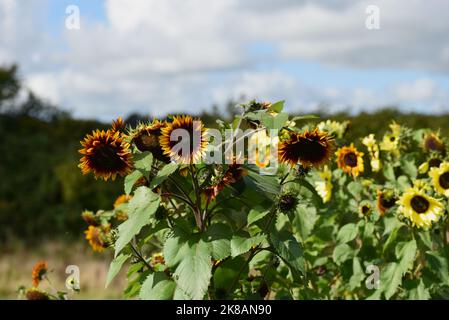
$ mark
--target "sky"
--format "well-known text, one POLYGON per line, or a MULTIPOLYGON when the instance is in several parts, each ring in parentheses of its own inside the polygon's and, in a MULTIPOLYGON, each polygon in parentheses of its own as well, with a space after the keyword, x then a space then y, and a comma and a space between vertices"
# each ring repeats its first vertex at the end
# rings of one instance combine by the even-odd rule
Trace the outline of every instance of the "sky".
POLYGON ((72 112, 75 117, 100 119, 106 121, 135 112, 157 116, 178 112, 195 113, 242 97, 267 101, 285 100, 287 112, 310 113, 323 108, 331 112, 346 110, 355 113, 393 105, 403 110, 435 114, 449 112, 449 1, 433 0, 372 0, 366 1, 332 0, 127 0, 0 0, 0 65, 18 63, 25 86, 50 102, 72 112), (79 13, 79 25, 76 25, 76 12, 70 10, 74 5, 79 13))

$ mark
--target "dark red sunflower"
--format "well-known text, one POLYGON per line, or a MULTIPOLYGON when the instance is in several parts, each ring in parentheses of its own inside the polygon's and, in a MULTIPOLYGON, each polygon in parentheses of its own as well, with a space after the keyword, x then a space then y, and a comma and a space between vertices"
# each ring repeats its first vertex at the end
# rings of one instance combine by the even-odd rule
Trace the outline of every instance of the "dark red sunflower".
POLYGON ((326 133, 316 129, 312 131, 307 130, 303 133, 291 133, 288 139, 280 143, 279 148, 279 160, 282 162, 287 163, 293 166, 299 163, 304 167, 320 167, 326 163, 330 159, 335 148, 335 143, 333 138, 326 133))
POLYGON ((162 122, 155 118, 151 123, 147 124, 140 124, 137 128, 130 132, 131 141, 141 152, 147 151, 151 152, 155 158, 166 163, 170 163, 170 158, 164 154, 164 152, 160 144, 159 139, 161 135, 161 129, 167 125, 165 121, 162 122))

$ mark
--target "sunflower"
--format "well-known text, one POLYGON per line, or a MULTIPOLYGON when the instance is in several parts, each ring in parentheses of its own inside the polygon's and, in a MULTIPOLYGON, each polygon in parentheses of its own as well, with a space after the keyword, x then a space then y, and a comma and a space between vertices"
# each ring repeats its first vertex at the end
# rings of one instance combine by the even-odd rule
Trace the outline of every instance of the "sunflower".
POLYGON ((183 115, 185 116, 174 116, 172 122, 168 123, 165 127, 161 128, 161 135, 159 139, 160 144, 165 155, 171 158, 175 162, 189 164, 199 162, 203 156, 208 142, 206 138, 207 132, 202 121, 198 119, 194 119, 190 116, 183 115), (188 139, 184 136, 184 135, 188 134, 188 139))
POLYGON ((143 152, 148 151, 152 153, 155 158, 168 164, 170 161, 169 157, 166 156, 160 144, 159 139, 161 135, 161 129, 167 125, 165 121, 162 122, 155 118, 151 123, 143 124, 139 124, 136 129, 130 131, 128 135, 132 143, 136 146, 138 150, 143 152))
POLYGON ((153 253, 151 259, 150 264, 154 267, 158 265, 164 265, 165 263, 164 257, 162 252, 156 252, 158 253, 153 253))
POLYGON ((377 192, 377 208, 379 212, 380 216, 384 216, 385 212, 389 209, 395 205, 397 199, 394 194, 395 193, 391 190, 386 190, 382 191, 378 189, 377 192))
POLYGON ((97 216, 94 212, 88 210, 84 210, 81 215, 83 220, 89 225, 97 226, 100 224, 99 220, 97 216))
POLYGON ((332 194, 332 192, 333 186, 331 181, 332 177, 332 173, 327 166, 325 166, 322 172, 319 173, 319 177, 320 176, 322 180, 320 181, 315 181, 315 189, 322 199, 324 204, 330 201, 332 194))
POLYGON ((45 292, 40 290, 35 287, 32 287, 27 290, 25 294, 27 300, 50 300, 49 294, 45 292))
POLYGON ((124 221, 128 219, 128 214, 119 207, 123 204, 129 203, 128 202, 131 200, 132 196, 124 194, 122 195, 120 195, 115 201, 113 207, 114 205, 115 213, 115 218, 119 221, 124 221))
POLYGON ((133 166, 132 163, 132 156, 129 148, 129 144, 125 142, 118 131, 105 130, 95 130, 91 135, 87 135, 81 144, 84 148, 78 151, 85 156, 81 158, 79 166, 84 174, 91 172, 94 173, 95 178, 102 178, 106 181, 110 178, 114 181, 117 175, 124 176, 131 172, 133 166))
POLYGON ((427 195, 423 190, 419 190, 415 188, 409 188, 401 197, 398 201, 399 207, 399 211, 407 218, 411 221, 413 226, 426 229, 430 227, 432 223, 438 221, 440 217, 444 214, 444 206, 436 199, 427 195))
POLYGON ((100 227, 96 227, 91 225, 88 228, 85 232, 86 236, 86 240, 88 240, 90 244, 94 251, 101 252, 107 247, 104 234, 100 227))
POLYGON ((364 201, 360 204, 359 209, 360 216, 364 217, 366 216, 370 216, 372 212, 372 205, 368 201, 364 201))
POLYGON ((431 177, 433 185, 435 189, 438 193, 447 196, 445 197, 449 197, 449 163, 447 162, 442 162, 439 167, 435 167, 430 169, 429 176, 431 177))
POLYGON ((283 213, 293 213, 296 208, 298 204, 298 200, 297 196, 298 195, 293 192, 290 192, 283 194, 278 197, 277 206, 278 210, 283 213))
POLYGON ((338 167, 342 169, 346 173, 351 174, 354 178, 364 171, 364 166, 363 157, 364 153, 360 152, 356 149, 352 143, 349 147, 345 146, 341 148, 336 152, 337 158, 337 163, 338 167))
POLYGON ((128 203, 131 200, 132 196, 124 194, 122 195, 120 195, 115 201, 113 206, 115 207, 113 208, 117 208, 119 205, 128 203))
POLYGON ((335 142, 333 138, 326 133, 317 129, 311 131, 307 130, 303 133, 290 133, 288 139, 280 143, 279 148, 279 159, 280 161, 294 166, 299 163, 304 167, 322 167, 330 159, 335 148, 335 142))
POLYGON ((445 151, 445 147, 443 142, 440 138, 438 134, 432 133, 428 133, 425 137, 423 141, 423 146, 424 150, 428 152, 430 151, 434 151, 443 153, 445 151))
POLYGON ((443 160, 440 159, 436 157, 434 157, 423 163, 419 166, 418 171, 421 174, 427 173, 429 169, 434 168, 438 168, 443 161, 443 160))
POLYGON ((370 157, 370 162, 371 168, 373 172, 378 172, 381 168, 381 164, 379 156, 379 147, 374 136, 374 134, 370 134, 362 139, 362 144, 363 144, 367 147, 370 157))
POLYGON ((247 171, 242 165, 237 163, 234 158, 234 163, 230 164, 226 170, 216 182, 211 186, 204 189, 203 193, 207 201, 209 202, 215 199, 221 190, 228 186, 230 186, 236 183, 243 177, 247 175, 247 171))
POLYGON ((43 261, 40 261, 34 265, 32 272, 32 283, 33 287, 37 287, 47 273, 48 269, 48 265, 47 262, 43 261))
POLYGON ((112 131, 115 131, 113 132, 119 131, 125 127, 125 125, 123 120, 120 116, 119 118, 113 121, 112 124, 112 131))

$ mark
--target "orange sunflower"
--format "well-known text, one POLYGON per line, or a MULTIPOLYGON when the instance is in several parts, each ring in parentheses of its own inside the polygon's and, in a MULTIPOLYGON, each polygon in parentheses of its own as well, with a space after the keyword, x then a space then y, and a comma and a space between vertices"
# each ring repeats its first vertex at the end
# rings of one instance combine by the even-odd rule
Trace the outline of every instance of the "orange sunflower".
POLYGON ((102 252, 107 246, 105 239, 104 240, 105 236, 103 232, 100 227, 98 227, 90 225, 86 231, 85 230, 86 237, 85 237, 89 242, 89 243, 94 251, 98 252, 102 252))
POLYGON ((172 122, 168 123, 165 127, 161 128, 161 136, 158 138, 165 155, 171 158, 174 162, 187 164, 196 163, 200 161, 205 151, 205 149, 208 143, 206 136, 207 132, 202 121, 198 119, 194 119, 190 116, 182 115, 184 116, 174 116, 172 122))
POLYGON ((37 287, 39 285, 40 281, 42 281, 44 276, 46 275, 48 270, 48 266, 47 262, 43 261, 40 261, 34 265, 32 272, 32 283, 33 287, 37 287))
POLYGON ((294 166, 299 163, 304 167, 320 167, 326 163, 330 159, 335 148, 335 142, 333 138, 326 133, 317 129, 311 131, 306 130, 304 133, 290 133, 288 139, 280 143, 279 148, 279 159, 280 161, 294 166))
POLYGON ((337 163, 338 167, 342 169, 346 173, 351 174, 354 178, 364 171, 364 166, 363 157, 364 153, 360 152, 356 149, 352 143, 350 146, 345 146, 341 148, 336 152, 337 158, 337 163))
POLYGON ((95 130, 82 141, 80 142, 83 148, 78 151, 84 156, 81 158, 79 166, 84 174, 88 174, 89 172, 93 172, 95 178, 102 178, 106 181, 110 178, 114 181, 117 175, 124 176, 131 172, 133 166, 132 163, 132 156, 129 148, 129 144, 122 139, 120 131, 106 130, 95 130))
POLYGON ((138 125, 136 129, 132 130, 129 134, 131 138, 131 142, 141 151, 148 151, 152 153, 155 158, 166 163, 170 163, 170 158, 165 155, 163 150, 160 144, 159 139, 161 135, 161 129, 167 125, 165 121, 162 122, 155 118, 151 123, 147 124, 142 124, 138 125))
POLYGON ((207 188, 203 192, 206 198, 207 202, 209 202, 215 199, 221 190, 222 190, 226 187, 236 183, 243 177, 247 175, 247 170, 240 164, 234 163, 230 165, 221 177, 216 184, 207 188))

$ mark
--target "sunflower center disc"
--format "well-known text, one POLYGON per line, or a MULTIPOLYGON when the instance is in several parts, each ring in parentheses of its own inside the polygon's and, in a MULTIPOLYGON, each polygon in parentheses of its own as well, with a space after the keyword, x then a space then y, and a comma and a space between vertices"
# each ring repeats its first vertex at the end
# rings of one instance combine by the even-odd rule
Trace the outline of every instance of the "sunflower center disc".
POLYGON ((449 189, 449 172, 446 172, 441 175, 440 175, 439 179, 439 183, 443 189, 449 189))
POLYGON ((442 162, 443 161, 437 158, 431 158, 433 159, 429 160, 429 167, 439 167, 442 162))
POLYGON ((349 153, 344 156, 344 163, 348 166, 352 167, 356 167, 357 165, 357 158, 356 154, 352 153, 349 153))
POLYGON ((428 210, 429 206, 430 205, 428 200, 425 198, 421 196, 414 196, 411 200, 411 206, 415 212, 419 213, 420 214, 424 213, 428 210))

